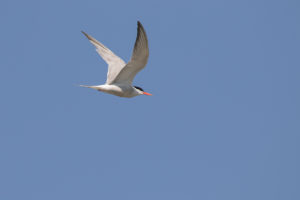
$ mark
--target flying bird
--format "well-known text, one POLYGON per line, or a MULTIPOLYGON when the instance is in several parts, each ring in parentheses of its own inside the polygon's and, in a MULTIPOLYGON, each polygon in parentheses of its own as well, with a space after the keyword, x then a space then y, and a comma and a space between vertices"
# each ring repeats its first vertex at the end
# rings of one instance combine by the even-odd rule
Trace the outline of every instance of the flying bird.
POLYGON ((121 58, 116 55, 109 49, 101 43, 91 36, 86 33, 82 31, 82 32, 96 48, 96 50, 98 53, 105 61, 108 65, 108 70, 106 83, 102 85, 91 86, 83 85, 79 86, 95 89, 99 91, 107 93, 121 97, 125 97, 129 98, 134 97, 140 95, 153 95, 146 92, 140 87, 132 85, 133 80, 137 73, 143 69, 146 66, 149 55, 148 41, 146 33, 141 23, 138 20, 137 25, 137 35, 132 55, 130 61, 126 64, 121 58))

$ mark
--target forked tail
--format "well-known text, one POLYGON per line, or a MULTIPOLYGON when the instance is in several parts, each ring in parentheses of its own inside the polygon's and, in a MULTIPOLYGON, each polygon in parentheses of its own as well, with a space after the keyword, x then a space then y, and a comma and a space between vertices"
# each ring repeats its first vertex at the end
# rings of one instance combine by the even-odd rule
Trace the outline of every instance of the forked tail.
POLYGON ((83 85, 78 85, 81 87, 91 88, 94 89, 98 89, 97 86, 93 86, 83 85))

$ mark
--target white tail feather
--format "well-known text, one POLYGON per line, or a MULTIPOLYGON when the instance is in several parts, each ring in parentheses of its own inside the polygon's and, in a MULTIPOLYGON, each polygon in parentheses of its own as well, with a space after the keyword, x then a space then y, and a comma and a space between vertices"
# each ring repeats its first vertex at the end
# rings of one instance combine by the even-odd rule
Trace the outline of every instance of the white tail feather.
POLYGON ((91 88, 94 89, 98 89, 98 87, 97 86, 93 86, 83 85, 78 85, 81 87, 91 88))

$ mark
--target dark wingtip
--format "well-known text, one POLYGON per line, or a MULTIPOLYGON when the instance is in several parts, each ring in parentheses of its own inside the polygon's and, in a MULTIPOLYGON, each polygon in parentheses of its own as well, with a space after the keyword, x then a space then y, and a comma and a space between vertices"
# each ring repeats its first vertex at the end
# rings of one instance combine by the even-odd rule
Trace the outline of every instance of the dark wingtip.
POLYGON ((137 21, 137 23, 138 27, 142 26, 141 22, 139 21, 137 21))
POLYGON ((91 36, 90 36, 86 33, 84 31, 80 31, 90 40, 92 40, 91 36))
POLYGON ((88 36, 87 33, 86 33, 83 31, 80 32, 82 33, 86 36, 88 36))
MULTIPOLYGON (((143 26, 140 21, 137 21, 137 29, 139 30, 143 30, 144 29, 143 26)), ((138 32, 139 32, 139 31, 138 30, 138 32)))

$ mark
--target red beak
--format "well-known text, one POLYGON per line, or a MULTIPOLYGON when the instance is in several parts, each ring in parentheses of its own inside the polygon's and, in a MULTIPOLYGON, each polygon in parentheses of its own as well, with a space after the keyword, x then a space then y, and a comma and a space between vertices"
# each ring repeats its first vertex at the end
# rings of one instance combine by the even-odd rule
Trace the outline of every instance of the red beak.
POLYGON ((145 95, 153 96, 152 95, 152 94, 145 92, 142 93, 145 95))

